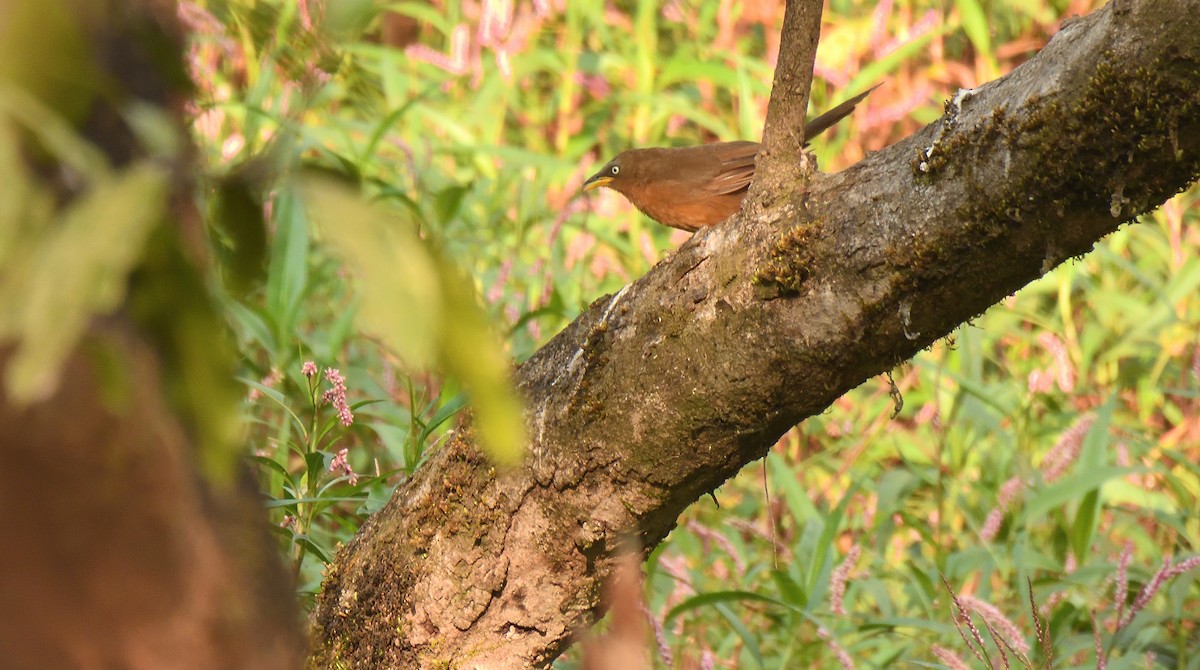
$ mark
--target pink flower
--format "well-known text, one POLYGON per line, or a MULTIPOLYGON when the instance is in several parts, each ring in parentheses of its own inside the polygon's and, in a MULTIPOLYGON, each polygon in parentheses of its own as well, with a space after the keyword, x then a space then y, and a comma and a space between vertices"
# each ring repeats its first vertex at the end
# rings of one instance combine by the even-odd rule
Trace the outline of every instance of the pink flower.
POLYGON ((1073 426, 1063 433, 1051 451, 1043 460, 1040 467, 1042 471, 1044 480, 1048 483, 1054 481, 1060 477, 1077 457, 1081 450, 1083 441, 1095 420, 1095 414, 1086 414, 1078 420, 1073 426))
POLYGON ((1019 477, 1012 477, 1003 484, 999 492, 997 506, 990 511, 980 532, 983 541, 990 541, 994 539, 1000 528, 1004 514, 1024 487, 1024 481, 1019 477))
POLYGON ((1022 654, 1027 654, 1030 650, 1029 645, 1017 626, 993 605, 970 595, 960 596, 961 603, 973 612, 981 616, 989 629, 1000 637, 1009 648, 1016 650, 1022 654))
POLYGON ((969 670, 969 666, 949 649, 936 645, 932 645, 931 650, 935 657, 951 670, 969 670))
POLYGON ((1094 609, 1090 614, 1092 624, 1096 662, 1096 666, 1097 670, 1106 670, 1107 657, 1104 652, 1100 635, 1100 631, 1096 616, 1094 609))
POLYGON ((860 546, 856 544, 851 548, 846 557, 832 572, 830 580, 830 598, 832 611, 839 615, 845 615, 843 600, 850 573, 858 559, 861 552, 860 546))
POLYGON ((747 568, 745 562, 728 538, 724 535, 695 521, 688 521, 685 527, 694 533, 704 542, 706 553, 714 543, 730 556, 738 572, 745 572, 747 568))
POLYGON ((1200 556, 1195 556, 1174 564, 1170 558, 1164 558, 1162 566, 1155 574, 1148 583, 1144 585, 1130 608, 1118 623, 1118 628, 1122 628, 1129 624, 1138 612, 1142 610, 1164 584, 1180 574, 1200 566, 1200 556))
POLYGON ((1194 379, 1197 384, 1200 384, 1200 344, 1198 344, 1194 347, 1191 365, 1191 371, 1194 379))
POLYGON ((343 448, 337 452, 329 467, 330 473, 340 469, 349 479, 350 486, 356 485, 358 481, 358 476, 353 470, 347 459, 348 453, 348 448, 343 448))
POLYGON ((309 379, 314 378, 318 373, 318 369, 313 361, 305 361, 302 366, 302 374, 309 379))
POLYGON ((343 425, 349 427, 353 422, 353 416, 346 399, 346 389, 345 382, 338 369, 328 368, 325 372, 326 380, 333 386, 323 394, 323 401, 332 404, 338 412, 339 419, 343 425))
POLYGON ((1117 618, 1118 622, 1122 619, 1128 593, 1128 576, 1127 569, 1132 557, 1133 546, 1131 542, 1126 542, 1119 560, 1116 575, 1116 584, 1115 599, 1117 607, 1117 618))
POLYGON ((666 639, 662 620, 654 616, 644 602, 641 606, 642 613, 650 624, 653 631, 659 654, 665 666, 669 667, 673 667, 673 654, 666 639))
POLYGON ((1052 355, 1054 360, 1049 370, 1034 369, 1029 375, 1028 388, 1031 393, 1045 393, 1051 390, 1052 384, 1057 384, 1060 390, 1069 393, 1074 390, 1076 383, 1076 370, 1070 359, 1069 352, 1063 341, 1056 334, 1049 332, 1042 332, 1037 339, 1039 344, 1052 355))
MULTIPOLYGON (((260 380, 260 384, 265 387, 272 388, 282 380, 283 376, 282 372, 273 367, 269 374, 264 377, 260 380)), ((248 400, 253 403, 260 398, 262 394, 257 388, 252 388, 248 395, 248 400)))
POLYGON ((1054 356, 1054 369, 1056 373, 1056 381, 1061 391, 1069 393, 1074 390, 1076 379, 1075 369, 1070 359, 1067 348, 1061 339, 1052 332, 1043 332, 1038 337, 1039 343, 1054 356))
POLYGON ((855 670, 855 666, 851 657, 845 648, 840 645, 826 628, 820 627, 817 632, 818 637, 825 641, 841 665, 844 670, 855 670))

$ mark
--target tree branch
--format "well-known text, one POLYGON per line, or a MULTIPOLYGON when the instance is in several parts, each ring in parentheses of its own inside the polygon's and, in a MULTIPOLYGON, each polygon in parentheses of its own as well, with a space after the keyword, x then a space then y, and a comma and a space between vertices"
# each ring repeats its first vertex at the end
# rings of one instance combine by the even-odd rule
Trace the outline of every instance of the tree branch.
POLYGON ((787 0, 780 47, 764 129, 762 145, 757 161, 755 182, 751 189, 751 201, 758 201, 762 193, 769 191, 763 185, 794 184, 807 177, 810 168, 803 158, 804 133, 815 59, 820 34, 823 0, 787 0))
POLYGON ((791 198, 699 233, 643 277, 614 295, 603 297, 519 369, 518 384, 528 400, 533 454, 524 469, 497 473, 463 433, 437 453, 340 554, 330 569, 312 621, 315 667, 468 663, 475 668, 546 666, 597 613, 599 584, 611 568, 610 551, 631 534, 649 549, 663 539, 685 507, 764 454, 782 433, 870 377, 888 370, 1019 288, 1190 184, 1200 169, 1200 34, 1187 19, 1200 12, 1199 0, 1118 2, 1064 26, 1039 56, 998 81, 956 95, 941 120, 838 174, 815 177, 801 200, 791 198))

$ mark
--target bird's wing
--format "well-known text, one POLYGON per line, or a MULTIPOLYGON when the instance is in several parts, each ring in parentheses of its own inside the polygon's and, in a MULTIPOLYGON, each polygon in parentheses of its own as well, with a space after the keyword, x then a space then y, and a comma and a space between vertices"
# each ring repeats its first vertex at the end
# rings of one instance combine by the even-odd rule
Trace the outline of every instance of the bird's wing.
POLYGON ((755 173, 755 160, 760 145, 755 142, 741 141, 726 143, 717 154, 717 158, 720 162, 718 172, 705 187, 706 191, 718 195, 732 194, 746 189, 750 183, 755 173))

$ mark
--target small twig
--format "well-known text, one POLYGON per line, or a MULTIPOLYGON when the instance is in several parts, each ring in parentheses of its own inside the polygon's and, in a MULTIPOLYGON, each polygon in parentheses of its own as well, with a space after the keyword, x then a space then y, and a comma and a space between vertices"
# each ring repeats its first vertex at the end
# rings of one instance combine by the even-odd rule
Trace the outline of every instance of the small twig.
POLYGON ((892 371, 890 369, 886 374, 889 386, 889 395, 893 402, 893 411, 889 420, 894 420, 898 418, 903 410, 904 404, 903 396, 894 379, 892 371))

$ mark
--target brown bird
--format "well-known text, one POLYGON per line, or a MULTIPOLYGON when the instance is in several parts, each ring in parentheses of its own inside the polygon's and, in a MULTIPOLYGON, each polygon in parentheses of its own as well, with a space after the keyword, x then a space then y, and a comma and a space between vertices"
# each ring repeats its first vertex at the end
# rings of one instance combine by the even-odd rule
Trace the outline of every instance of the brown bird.
MULTIPOLYGON (((688 147, 631 149, 620 153, 583 184, 584 192, 606 186, 619 192, 650 218, 662 224, 690 232, 722 222, 738 211, 754 175, 759 143, 748 141, 730 141, 688 147)), ((845 117, 876 87, 872 87, 806 123, 804 144, 845 117)))

